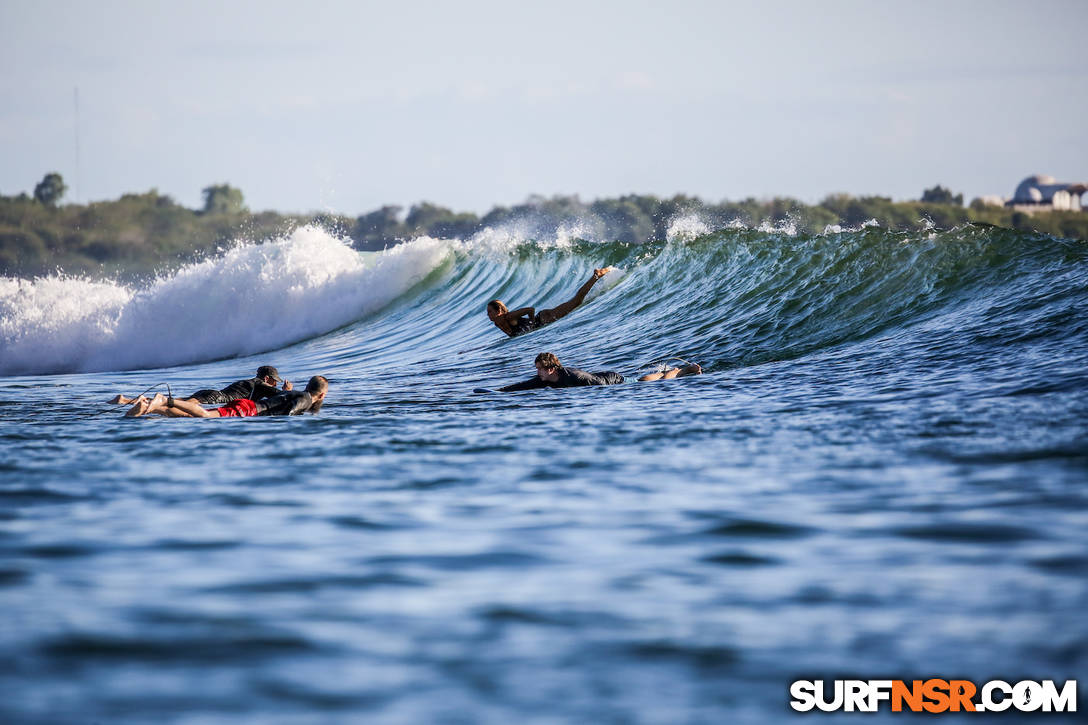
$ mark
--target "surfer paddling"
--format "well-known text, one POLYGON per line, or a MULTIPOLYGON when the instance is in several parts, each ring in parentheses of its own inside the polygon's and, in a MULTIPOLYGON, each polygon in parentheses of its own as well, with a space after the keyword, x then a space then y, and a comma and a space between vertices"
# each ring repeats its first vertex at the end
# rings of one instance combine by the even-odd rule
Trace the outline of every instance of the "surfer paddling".
POLYGON ((215 409, 207 409, 198 403, 190 400, 180 400, 158 394, 150 400, 143 396, 139 396, 130 410, 125 413, 126 417, 137 417, 154 414, 170 417, 199 418, 209 418, 298 415, 307 411, 317 413, 328 391, 328 379, 322 376, 313 376, 303 391, 285 391, 274 396, 257 401, 241 398, 215 409))
MULTIPOLYGON (((545 388, 561 388, 616 384, 623 383, 625 379, 621 374, 613 371, 606 371, 591 373, 575 368, 563 366, 552 352, 539 353, 534 362, 537 372, 536 376, 528 380, 499 388, 500 393, 545 388)), ((682 368, 671 368, 661 371, 644 375, 637 380, 641 381, 652 381, 675 378, 695 374, 701 374, 702 370, 698 364, 690 364, 682 368)))
POLYGON ((552 323, 563 317, 581 305, 589 291, 598 280, 614 269, 611 267, 594 269, 592 276, 577 292, 573 298, 555 307, 536 312, 534 307, 525 307, 510 311, 499 299, 494 299, 487 304, 486 308, 489 319, 501 330, 510 337, 518 336, 552 323))
MULTIPOLYGON (((199 390, 183 400, 201 404, 225 405, 240 399, 256 401, 275 396, 281 392, 276 383, 282 383, 282 391, 292 391, 292 384, 280 376, 276 367, 266 365, 258 368, 254 378, 234 382, 220 390, 208 389, 199 390)), ((139 398, 130 398, 120 394, 109 402, 116 404, 131 404, 136 402, 139 398)))

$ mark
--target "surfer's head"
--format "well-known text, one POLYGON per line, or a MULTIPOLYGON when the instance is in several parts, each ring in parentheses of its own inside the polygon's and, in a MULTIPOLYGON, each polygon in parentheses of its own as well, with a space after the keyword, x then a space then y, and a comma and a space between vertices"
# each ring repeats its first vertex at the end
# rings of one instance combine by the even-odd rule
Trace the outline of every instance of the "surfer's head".
POLYGON ((257 378, 269 383, 271 385, 275 385, 283 380, 275 366, 265 365, 257 368, 257 378))
POLYGON ((328 379, 323 376, 317 375, 311 377, 306 386, 305 391, 311 396, 312 404, 308 411, 311 413, 316 413, 320 411, 329 386, 328 379))
POLYGON ((328 380, 324 376, 316 375, 311 378, 308 382, 305 391, 310 394, 315 401, 321 401, 325 396, 329 386, 328 380))
POLYGON ((505 314, 508 310, 504 303, 497 299, 494 299, 488 303, 486 308, 489 319, 494 320, 501 315, 505 314))
POLYGON ((534 362, 536 367, 538 377, 542 380, 550 382, 555 382, 559 379, 558 370, 561 366, 557 356, 549 352, 539 353, 534 362))

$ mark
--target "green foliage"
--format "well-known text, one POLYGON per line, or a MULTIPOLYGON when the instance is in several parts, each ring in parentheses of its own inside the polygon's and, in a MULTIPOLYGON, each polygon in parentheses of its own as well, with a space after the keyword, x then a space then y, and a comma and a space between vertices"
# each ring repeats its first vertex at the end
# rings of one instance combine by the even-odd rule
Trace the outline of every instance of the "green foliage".
POLYGON ((238 189, 225 184, 207 186, 202 191, 204 198, 204 206, 203 210, 205 214, 238 214, 246 211, 242 192, 238 189))
POLYGON ((0 275, 30 276, 48 274, 60 269, 73 274, 106 274, 127 277, 141 276, 197 259, 241 238, 264 238, 283 233, 291 226, 308 220, 278 215, 206 215, 186 208, 154 190, 141 194, 128 194, 115 201, 97 202, 84 205, 48 206, 22 194, 15 197, 0 197, 0 275))
POLYGON ((413 236, 424 234, 430 236, 449 238, 460 238, 469 236, 477 229, 479 220, 474 213, 456 213, 446 208, 437 206, 428 202, 422 202, 411 207, 405 220, 404 227, 413 236))
POLYGON ((51 172, 46 175, 41 182, 37 184, 34 190, 34 198, 39 202, 48 206, 55 206, 67 191, 67 187, 59 173, 51 172))
POLYGON ((895 202, 887 197, 832 194, 813 206, 786 197, 708 203, 684 194, 665 199, 649 195, 631 195, 585 203, 576 196, 532 197, 513 207, 496 207, 481 218, 470 212, 460 213, 425 201, 412 206, 404 217, 400 206, 388 205, 354 218, 329 215, 287 216, 271 212, 251 214, 244 208, 242 192, 224 183, 204 188, 204 209, 191 211, 153 189, 143 194, 126 194, 116 201, 60 206, 56 204, 65 189, 59 175, 49 174, 35 190, 35 196, 0 197, 0 275, 34 276, 61 270, 72 273, 142 276, 189 262, 243 239, 259 240, 278 236, 303 223, 318 223, 343 237, 350 237, 358 250, 378 250, 421 235, 467 239, 482 229, 511 225, 530 237, 551 238, 561 229, 584 229, 590 238, 638 243, 664 239, 673 220, 692 213, 714 228, 737 222, 752 227, 787 224, 802 233, 817 234, 834 225, 855 229, 872 220, 887 229, 914 230, 930 227, 948 228, 969 223, 984 223, 1067 238, 1088 239, 1088 212, 1024 212, 974 201, 967 208, 941 186, 928 190, 920 202, 895 202))
POLYGON ((936 204, 951 204, 963 206, 963 194, 953 195, 951 191, 939 185, 932 188, 924 190, 921 200, 922 202, 936 204))
POLYGON ((404 235, 404 230, 399 218, 403 207, 392 205, 386 205, 375 211, 359 216, 356 220, 351 234, 356 241, 356 247, 367 249, 380 249, 388 244, 390 240, 395 240, 404 235))
POLYGON ((648 209, 656 210, 654 197, 643 197, 641 206, 637 197, 628 195, 617 199, 604 199, 593 202, 589 208, 591 213, 605 224, 604 239, 628 242, 640 242, 653 238, 654 226, 652 213, 647 213, 648 209))

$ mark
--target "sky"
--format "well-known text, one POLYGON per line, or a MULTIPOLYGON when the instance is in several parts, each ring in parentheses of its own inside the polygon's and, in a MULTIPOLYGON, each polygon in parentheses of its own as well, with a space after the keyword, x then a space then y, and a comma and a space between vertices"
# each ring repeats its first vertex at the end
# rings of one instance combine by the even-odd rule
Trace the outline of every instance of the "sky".
POLYGON ((1088 54, 1084 53, 1088 3, 1080 0, 917 2, 808 1, 744 2, 484 2, 296 2, 0 1, 0 195, 30 192, 47 172, 60 172, 70 188, 65 201, 97 201, 156 189, 188 207, 202 206, 202 188, 222 182, 240 188, 250 209, 358 215, 387 204, 431 203, 477 213, 539 195, 577 194, 584 200, 628 194, 690 194, 711 202, 787 195, 813 204, 832 192, 914 199, 937 183, 965 196, 1010 195, 1021 178, 1040 172, 1064 181, 1088 181, 1088 54))

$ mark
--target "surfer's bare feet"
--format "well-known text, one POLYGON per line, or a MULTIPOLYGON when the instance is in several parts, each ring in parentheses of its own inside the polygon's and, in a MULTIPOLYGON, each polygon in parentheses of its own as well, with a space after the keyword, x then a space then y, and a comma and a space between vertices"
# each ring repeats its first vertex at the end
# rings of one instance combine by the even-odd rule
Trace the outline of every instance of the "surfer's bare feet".
POLYGON ((167 406, 167 397, 160 392, 155 395, 151 400, 145 412, 147 414, 155 413, 160 411, 167 406))
POLYGON ((675 367, 667 368, 662 371, 647 374, 639 378, 639 381, 647 381, 668 380, 687 375, 695 375, 703 373, 701 367, 697 364, 691 363, 682 368, 675 367))
POLYGON ((150 401, 142 395, 132 401, 135 404, 125 413, 125 417, 137 417, 145 415, 150 405, 150 401))
POLYGON ((134 398, 128 398, 121 393, 114 398, 109 401, 112 404, 128 404, 133 403, 137 400, 134 398))

